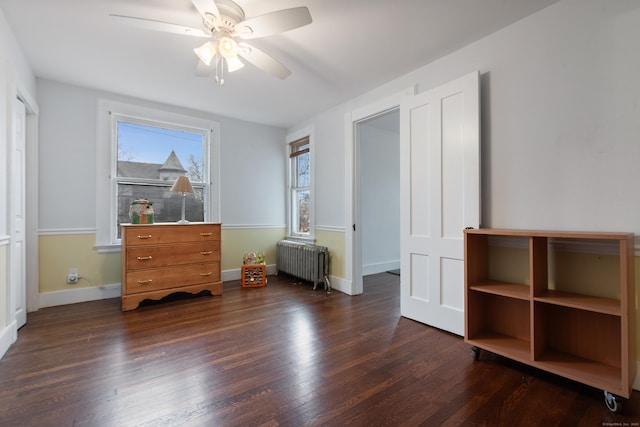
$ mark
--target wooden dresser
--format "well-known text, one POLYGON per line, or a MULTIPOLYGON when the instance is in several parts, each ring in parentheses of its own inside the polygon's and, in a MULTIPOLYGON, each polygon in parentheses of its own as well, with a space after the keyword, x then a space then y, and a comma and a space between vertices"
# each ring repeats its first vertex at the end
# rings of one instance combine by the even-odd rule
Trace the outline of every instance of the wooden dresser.
POLYGON ((122 224, 122 311, 135 309, 141 301, 146 299, 157 300, 176 292, 197 293, 208 289, 212 295, 222 295, 221 268, 221 224, 209 223, 190 223, 186 224, 168 223, 154 224, 122 224))

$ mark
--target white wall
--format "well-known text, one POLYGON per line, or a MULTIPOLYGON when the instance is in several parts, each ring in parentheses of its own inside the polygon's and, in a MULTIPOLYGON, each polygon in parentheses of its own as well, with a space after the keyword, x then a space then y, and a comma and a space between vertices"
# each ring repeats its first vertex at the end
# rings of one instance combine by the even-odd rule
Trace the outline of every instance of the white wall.
MULTIPOLYGON (((400 264, 400 148, 399 131, 392 131, 378 127, 374 124, 381 118, 373 118, 358 124, 359 128, 358 148, 360 169, 360 211, 362 219, 360 223, 363 275, 373 274, 399 268, 400 264)), ((396 127, 399 129, 399 116, 396 110, 393 116, 396 120, 396 127)))
POLYGON ((40 108, 40 230, 53 231, 95 230, 96 226, 96 198, 103 195, 96 195, 96 127, 98 99, 112 100, 212 120, 220 123, 221 147, 221 219, 225 226, 283 226, 285 222, 285 205, 284 196, 286 159, 283 154, 285 137, 284 129, 227 118, 144 101, 51 81, 38 79, 38 100, 40 108))
POLYGON ((18 88, 23 92, 34 98, 36 94, 35 87, 35 78, 8 24, 2 11, 0 9, 0 152, 2 156, 0 163, 0 211, 4 220, 0 220, 0 235, 7 234, 7 223, 6 219, 8 214, 7 187, 9 180, 6 161, 8 157, 7 148, 9 133, 7 118, 7 107, 15 95, 14 91, 18 88))
POLYGON ((8 159, 12 158, 8 150, 10 133, 9 121, 11 113, 8 109, 16 95, 18 91, 31 99, 35 99, 35 77, 19 47, 12 32, 5 19, 4 14, 0 10, 0 356, 1 358, 17 336, 17 326, 15 320, 15 314, 7 310, 11 305, 8 300, 9 290, 9 282, 10 250, 9 246, 10 238, 8 229, 9 213, 8 186, 11 185, 8 164, 8 159))
POLYGON ((345 228, 344 202, 344 157, 333 153, 344 153, 344 114, 417 84, 420 92, 477 69, 481 71, 482 133, 482 225, 486 227, 626 231, 640 233, 640 198, 636 188, 640 178, 638 163, 640 156, 640 50, 636 48, 640 35, 640 3, 634 0, 563 0, 500 31, 342 105, 338 106, 294 127, 290 131, 312 124, 316 127, 317 224, 345 228))

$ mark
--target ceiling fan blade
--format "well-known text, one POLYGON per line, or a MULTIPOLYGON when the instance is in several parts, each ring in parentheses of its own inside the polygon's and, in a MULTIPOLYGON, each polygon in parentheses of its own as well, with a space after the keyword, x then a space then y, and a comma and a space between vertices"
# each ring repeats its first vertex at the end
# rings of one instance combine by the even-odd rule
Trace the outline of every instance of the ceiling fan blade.
POLYGON ((221 16, 220 15, 219 11, 216 4, 215 4, 214 0, 192 0, 193 5, 194 5, 203 18, 207 19, 206 15, 207 13, 217 17, 221 16))
POLYGON ((287 78, 292 72, 271 56, 256 48, 244 42, 237 43, 240 48, 237 54, 258 68, 272 75, 281 79, 287 78))
POLYGON ((249 39, 262 37, 291 30, 311 23, 312 19, 309 11, 307 7, 297 7, 273 12, 248 19, 237 24, 235 28, 235 35, 244 39, 249 39))
POLYGON ((111 14, 110 16, 115 20, 122 23, 140 28, 151 30, 174 33, 184 35, 199 37, 210 37, 212 35, 200 29, 188 27, 177 24, 170 23, 142 18, 141 18, 111 14))

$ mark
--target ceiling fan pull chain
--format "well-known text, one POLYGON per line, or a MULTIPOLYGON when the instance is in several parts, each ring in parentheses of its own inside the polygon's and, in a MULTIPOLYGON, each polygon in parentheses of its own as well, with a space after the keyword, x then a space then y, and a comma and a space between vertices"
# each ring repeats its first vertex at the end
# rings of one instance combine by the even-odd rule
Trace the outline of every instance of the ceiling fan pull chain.
POLYGON ((216 84, 220 84, 219 73, 219 59, 216 55, 215 62, 216 60, 215 65, 216 69, 215 70, 215 80, 216 84))

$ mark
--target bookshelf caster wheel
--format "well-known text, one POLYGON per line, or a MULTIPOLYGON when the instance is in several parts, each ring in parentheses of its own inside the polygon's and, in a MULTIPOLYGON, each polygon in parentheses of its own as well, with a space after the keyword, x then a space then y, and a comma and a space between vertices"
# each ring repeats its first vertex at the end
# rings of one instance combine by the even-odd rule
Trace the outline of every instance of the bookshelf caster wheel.
POLYGON ((604 391, 604 397, 605 403, 608 409, 612 412, 617 412, 621 411, 622 407, 622 400, 620 397, 616 396, 611 393, 607 391, 604 391))
POLYGON ((475 346, 471 348, 471 352, 475 361, 479 360, 480 354, 481 349, 475 346))

